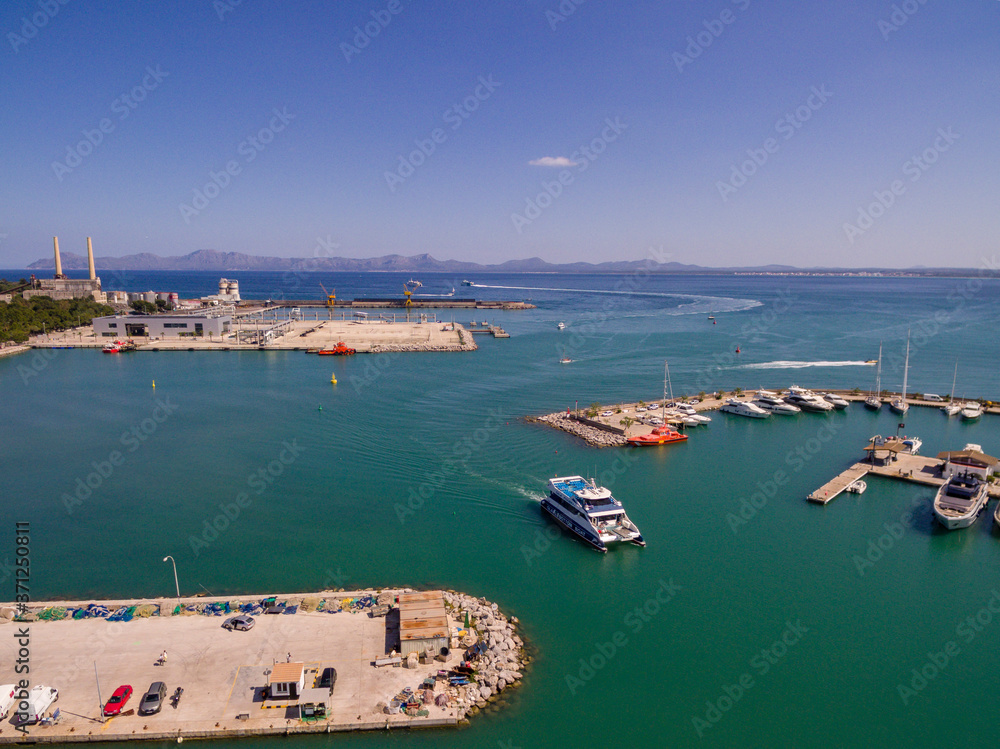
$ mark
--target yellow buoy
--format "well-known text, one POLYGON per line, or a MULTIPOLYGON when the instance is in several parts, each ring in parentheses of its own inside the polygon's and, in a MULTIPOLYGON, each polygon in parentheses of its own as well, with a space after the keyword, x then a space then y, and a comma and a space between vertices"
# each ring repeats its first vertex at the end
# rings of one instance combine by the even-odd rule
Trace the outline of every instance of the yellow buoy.
POLYGON ((154 389, 156 388, 156 384, 154 379, 152 382, 152 388, 154 389))
POLYGON ((337 380, 335 376, 335 373, 333 373, 331 377, 331 383, 333 384, 337 384, 337 380))

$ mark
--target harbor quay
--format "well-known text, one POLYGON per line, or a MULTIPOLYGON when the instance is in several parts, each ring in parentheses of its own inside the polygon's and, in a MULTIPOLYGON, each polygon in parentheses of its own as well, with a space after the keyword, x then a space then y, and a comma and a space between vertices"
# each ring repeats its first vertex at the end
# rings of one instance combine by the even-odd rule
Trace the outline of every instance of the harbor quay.
POLYGON ((517 619, 504 616, 496 604, 452 591, 418 591, 393 589, 213 598, 176 598, 148 601, 47 602, 30 604, 22 614, 15 604, 0 605, 0 683, 15 685, 19 693, 0 729, 0 744, 189 739, 454 726, 499 700, 502 690, 520 685, 524 643, 516 633, 517 619), (35 716, 28 694, 52 687, 59 696, 25 726, 19 715, 35 716), (126 684, 132 692, 118 715, 104 716, 104 707, 113 693, 126 684), (147 691, 155 692, 162 681, 160 705, 154 712, 139 710, 147 691), (252 622, 247 630, 222 626, 239 614, 252 622))
MULTIPOLYGON (((628 445, 628 439, 648 433, 651 428, 648 422, 651 417, 662 417, 664 423, 691 434, 698 432, 683 421, 683 415, 661 407, 665 400, 657 396, 648 400, 620 401, 605 404, 581 402, 564 410, 525 418, 529 421, 537 422, 573 435, 596 447, 622 447, 628 445)), ((701 398, 676 398, 676 403, 689 403, 695 412, 702 413, 717 411, 730 400, 746 403, 752 403, 757 389, 750 389, 724 393, 710 393, 701 398)), ((831 393, 852 404, 861 404, 867 395, 856 390, 813 388, 814 392, 831 393)), ((905 402, 911 406, 939 408, 943 405, 942 401, 928 400, 908 395, 905 402)), ((985 401, 984 414, 1000 415, 1000 403, 985 401)), ((900 394, 882 390, 882 398, 887 402, 900 394)))

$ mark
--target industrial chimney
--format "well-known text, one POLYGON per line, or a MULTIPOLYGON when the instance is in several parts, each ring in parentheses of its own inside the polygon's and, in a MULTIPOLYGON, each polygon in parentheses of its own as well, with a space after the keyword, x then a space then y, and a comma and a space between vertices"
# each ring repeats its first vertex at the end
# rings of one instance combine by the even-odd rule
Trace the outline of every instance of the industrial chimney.
POLYGON ((54 237, 54 247, 55 269, 55 278, 63 278, 60 254, 59 249, 58 237, 54 237))
POLYGON ((89 268, 89 277, 91 281, 96 280, 96 275, 94 258, 91 239, 89 236, 87 239, 88 262, 89 268))

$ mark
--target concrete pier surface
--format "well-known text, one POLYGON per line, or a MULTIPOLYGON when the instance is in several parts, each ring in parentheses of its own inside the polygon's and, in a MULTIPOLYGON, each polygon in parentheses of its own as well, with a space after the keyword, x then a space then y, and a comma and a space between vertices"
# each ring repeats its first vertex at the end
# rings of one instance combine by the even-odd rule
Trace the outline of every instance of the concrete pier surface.
MULTIPOLYGON (((399 647, 399 617, 370 616, 371 608, 350 612, 305 611, 300 606, 295 613, 259 614, 249 631, 228 631, 221 626, 229 615, 186 614, 140 617, 121 623, 94 618, 17 622, 0 615, 0 683, 16 683, 23 677, 14 671, 20 645, 14 634, 26 627, 30 685, 54 686, 60 694, 48 712, 59 710, 58 721, 50 725, 29 725, 23 735, 9 719, 0 724, 0 743, 199 738, 456 725, 481 698, 479 684, 457 688, 438 678, 432 692, 446 697, 424 705, 425 715, 388 714, 384 708, 406 686, 418 692, 424 679, 459 665, 464 653, 463 645, 478 638, 473 630, 445 657, 418 663, 416 654, 400 665, 375 666, 376 661, 399 647), (276 664, 303 664, 305 682, 298 699, 264 698, 264 689, 276 664), (165 682, 168 698, 158 714, 138 715, 139 702, 152 682, 165 682), (116 688, 127 683, 134 691, 122 715, 101 720, 101 700, 106 702, 116 688), (298 703, 326 702, 327 716, 300 720, 298 703), (337 669, 334 690, 312 688, 326 667, 337 669), (178 686, 185 691, 175 708, 169 698, 178 686), (156 665, 162 651, 167 653, 165 665, 156 665), (462 689, 474 690, 467 699, 462 689)), ((513 629, 493 608, 488 617, 476 599, 445 592, 448 604, 447 629, 463 625, 464 611, 473 607, 476 626, 492 635, 496 620, 513 629)), ((355 598, 375 591, 278 595, 279 601, 355 598)), ((87 603, 47 602, 29 607, 36 612, 44 606, 81 607, 87 603)), ((155 601, 166 614, 172 612, 179 599, 155 601)), ((407 590, 382 590, 377 600, 390 600, 407 590)), ((217 599, 192 598, 179 600, 184 605, 209 603, 217 599)), ((137 603, 100 601, 109 609, 137 603)), ((0 611, 10 617, 12 604, 1 604, 0 611)), ((244 596, 242 602, 259 601, 259 596, 244 596)))
MULTIPOLYGON (((221 338, 198 337, 132 338, 140 351, 189 351, 254 350, 310 350, 331 348, 341 341, 359 353, 375 353, 391 351, 470 351, 478 348, 470 332, 457 322, 381 322, 377 320, 358 322, 347 320, 293 320, 263 346, 254 343, 238 342, 236 333, 239 327, 245 333, 255 332, 257 326, 252 322, 243 322, 241 326, 234 323, 234 331, 221 338)), ((92 326, 34 338, 30 342, 33 348, 101 348, 112 339, 95 337, 92 326)), ((269 321, 259 326, 264 331, 273 323, 269 321)))

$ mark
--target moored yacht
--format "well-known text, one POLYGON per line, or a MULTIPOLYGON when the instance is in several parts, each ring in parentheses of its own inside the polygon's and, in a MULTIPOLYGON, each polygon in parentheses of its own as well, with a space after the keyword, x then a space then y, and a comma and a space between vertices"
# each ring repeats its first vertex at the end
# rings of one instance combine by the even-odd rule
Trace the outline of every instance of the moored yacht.
POLYGON ((983 408, 981 404, 977 402, 966 402, 961 411, 961 415, 964 420, 975 420, 980 418, 983 413, 983 408))
POLYGON ((843 410, 847 408, 849 404, 849 402, 843 398, 833 393, 823 393, 822 395, 823 399, 830 403, 837 410, 843 410))
POLYGON ((626 514, 620 501, 614 498, 609 490, 596 484, 593 479, 587 480, 580 476, 552 477, 548 483, 550 495, 541 501, 541 506, 555 521, 597 550, 605 553, 609 543, 627 542, 642 546, 646 545, 639 530, 626 514))
POLYGON ((691 404, 685 403, 674 403, 666 407, 671 411, 675 412, 686 418, 682 419, 684 423, 692 425, 711 423, 711 418, 699 413, 691 404))
POLYGON ((910 341, 909 330, 908 333, 905 362, 904 365, 904 372, 903 387, 901 395, 890 400, 890 409, 899 414, 904 415, 908 412, 909 405, 906 401, 908 373, 908 364, 910 341))
POLYGON ((766 418, 770 416, 769 412, 751 402, 746 402, 740 401, 734 398, 730 398, 718 409, 722 412, 743 416, 750 418, 766 418))
POLYGON ((784 401, 777 393, 761 389, 757 391, 752 403, 760 408, 775 414, 793 414, 802 412, 800 408, 784 401))
POLYGON ((789 387, 789 395, 785 398, 786 402, 790 403, 805 411, 814 412, 828 412, 834 409, 833 405, 809 390, 796 386, 789 387))
POLYGON ((986 505, 988 497, 987 484, 979 476, 969 472, 953 474, 940 489, 935 497, 933 507, 935 517, 949 530, 968 527, 974 522, 986 505))

